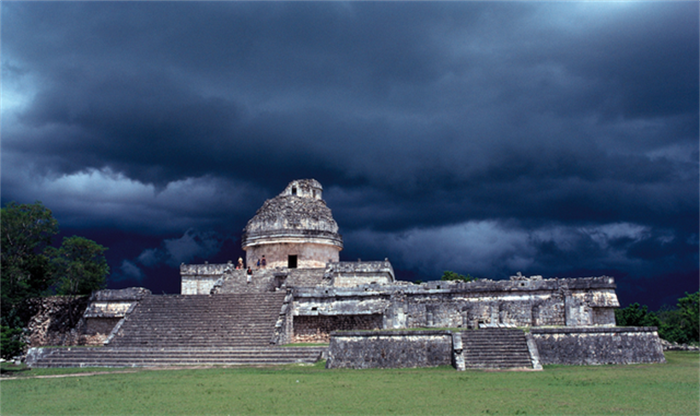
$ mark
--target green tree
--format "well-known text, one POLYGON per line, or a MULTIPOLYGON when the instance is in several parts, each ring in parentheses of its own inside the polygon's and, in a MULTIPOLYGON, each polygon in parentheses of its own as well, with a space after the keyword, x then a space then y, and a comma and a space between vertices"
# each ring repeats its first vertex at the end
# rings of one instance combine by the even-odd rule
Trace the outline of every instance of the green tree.
POLYGON ((686 343, 686 337, 682 329, 682 321, 678 309, 674 309, 664 305, 657 313, 659 319, 658 332, 660 337, 670 342, 682 343, 686 343))
POLYGON ((467 276, 462 275, 452 271, 444 271, 443 276, 442 274, 441 280, 446 281, 462 281, 466 282, 473 281, 477 280, 477 279, 469 274, 467 274, 467 276))
MULTIPOLYGON (((52 289, 63 295, 75 295, 88 294, 92 291, 103 288, 109 269, 103 254, 106 249, 93 241, 80 237, 71 237, 64 240, 62 246, 58 249, 50 246, 52 239, 58 232, 58 222, 53 216, 50 210, 37 201, 33 204, 19 204, 11 202, 2 208, 0 222, 1 267, 0 272, 1 295, 0 336, 0 354, 5 358, 20 354, 24 346, 22 338, 23 328, 32 316, 26 302, 30 298, 49 294, 52 289)), ((76 317, 71 316, 71 322, 76 317)))
POLYGON ((686 291, 686 297, 680 298, 677 305, 679 309, 682 320, 682 326, 687 334, 689 342, 699 342, 700 340, 699 328, 700 324, 700 291, 690 295, 686 291))
POLYGON ((109 273, 109 267, 103 253, 108 249, 93 241, 79 236, 65 237, 60 248, 49 247, 47 251, 50 258, 56 280, 58 294, 71 296, 88 295, 93 291, 103 289, 106 284, 106 278, 109 273))
POLYGON ((617 326, 656 326, 660 337, 670 342, 683 343, 695 343, 699 342, 698 328, 700 324, 699 320, 700 310, 700 291, 693 294, 686 293, 685 297, 679 299, 675 308, 664 306, 656 312, 648 311, 647 306, 634 303, 625 308, 619 308, 615 312, 617 326))
POLYGON ((653 312, 649 312, 646 305, 641 306, 637 303, 634 303, 625 308, 620 308, 615 311, 616 324, 619 326, 659 326, 659 319, 653 312))
POLYGON ((2 309, 3 317, 7 317, 16 306, 28 297, 41 295, 52 283, 51 274, 49 270, 49 260, 44 252, 46 247, 51 243, 52 238, 58 231, 58 221, 54 219, 50 210, 37 201, 33 204, 19 204, 11 202, 1 209, 0 228, 1 261, 2 309))
POLYGON ((0 325, 0 356, 5 359, 9 360, 21 353, 24 347, 24 343, 21 337, 23 330, 20 328, 14 328, 4 325, 0 325))

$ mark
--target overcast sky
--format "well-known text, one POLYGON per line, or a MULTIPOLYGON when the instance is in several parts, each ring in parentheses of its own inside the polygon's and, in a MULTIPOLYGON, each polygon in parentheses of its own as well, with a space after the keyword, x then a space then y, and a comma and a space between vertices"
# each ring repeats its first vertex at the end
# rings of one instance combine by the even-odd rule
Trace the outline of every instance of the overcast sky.
POLYGON ((82 234, 109 248, 110 287, 145 286, 157 293, 179 293, 179 263, 235 261, 240 255, 241 230, 265 200, 279 194, 292 179, 319 179, 346 245, 340 260, 390 259, 400 278, 437 280, 445 269, 498 280, 520 272, 548 277, 615 276, 622 304, 638 301, 656 308, 698 288, 699 2, 218 2, 1 2, 2 111, 2 203, 42 201, 57 217, 64 235, 82 234))

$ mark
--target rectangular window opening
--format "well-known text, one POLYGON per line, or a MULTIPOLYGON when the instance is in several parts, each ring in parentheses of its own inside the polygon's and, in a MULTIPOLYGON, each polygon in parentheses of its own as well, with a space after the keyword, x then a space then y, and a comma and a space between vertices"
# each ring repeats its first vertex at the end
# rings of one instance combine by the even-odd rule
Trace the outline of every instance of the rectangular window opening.
POLYGON ((289 255, 288 258, 288 268, 297 268, 297 260, 298 256, 296 255, 289 255))

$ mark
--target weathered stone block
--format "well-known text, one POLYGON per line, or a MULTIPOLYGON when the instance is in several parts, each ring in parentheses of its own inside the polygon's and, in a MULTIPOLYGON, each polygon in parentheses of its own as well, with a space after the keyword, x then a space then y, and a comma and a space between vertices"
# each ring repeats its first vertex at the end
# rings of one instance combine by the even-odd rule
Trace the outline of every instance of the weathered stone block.
POLYGON ((532 328, 531 333, 536 342, 542 364, 598 365, 610 364, 661 363, 665 362, 662 346, 655 327, 589 327, 585 328, 565 327, 563 328, 532 328))
POLYGON ((329 342, 331 332, 338 330, 373 330, 382 328, 382 316, 378 314, 373 314, 369 315, 353 315, 331 316, 299 316, 294 318, 294 331, 293 342, 329 342))
POLYGON ((452 333, 448 331, 352 331, 332 333, 326 368, 398 368, 427 367, 452 364, 452 333))

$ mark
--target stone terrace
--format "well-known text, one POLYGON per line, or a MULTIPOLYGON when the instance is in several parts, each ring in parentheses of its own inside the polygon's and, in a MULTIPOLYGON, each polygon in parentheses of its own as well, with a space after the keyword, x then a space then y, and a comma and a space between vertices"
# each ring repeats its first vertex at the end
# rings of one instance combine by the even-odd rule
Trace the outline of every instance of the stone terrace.
POLYGON ((271 347, 276 325, 287 291, 276 292, 209 295, 178 295, 146 296, 114 332, 112 338, 105 347, 89 348, 71 348, 33 349, 27 357, 27 363, 34 367, 78 367, 95 366, 118 367, 188 365, 262 365, 296 363, 311 363, 317 361, 325 351, 326 347, 271 347))
POLYGON ((117 333, 109 343, 110 347, 199 347, 268 346, 274 334, 274 328, 286 293, 281 291, 274 293, 250 293, 219 295, 173 295, 151 296, 144 298, 132 314, 128 316, 117 333))

